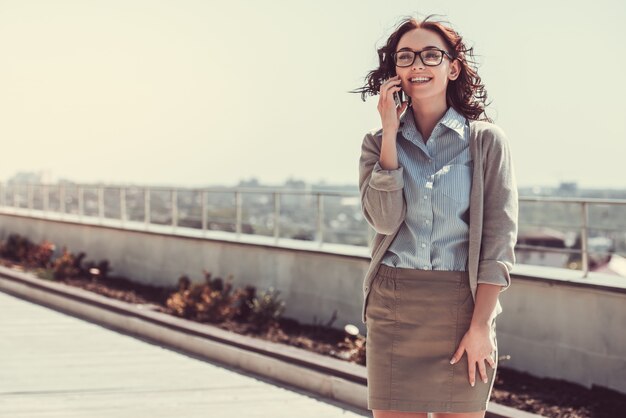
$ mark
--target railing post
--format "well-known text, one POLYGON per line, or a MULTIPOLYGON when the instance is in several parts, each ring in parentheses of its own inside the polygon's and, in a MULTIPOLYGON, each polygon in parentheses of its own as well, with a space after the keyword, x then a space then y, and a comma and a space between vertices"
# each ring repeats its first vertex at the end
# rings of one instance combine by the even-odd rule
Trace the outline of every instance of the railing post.
POLYGON ((104 191, 104 187, 99 185, 98 190, 98 214, 99 224, 103 224, 104 216, 104 203, 103 199, 104 191))
POLYGON ((65 185, 63 184, 59 184, 59 210, 62 216, 65 216, 65 185))
POLYGON ((280 201, 281 192, 273 192, 274 200, 274 220, 273 224, 274 236, 274 243, 277 245, 279 241, 280 231, 280 205, 281 199, 280 201))
POLYGON ((207 193, 204 189, 201 192, 201 209, 202 213, 201 218, 203 235, 206 236, 207 230, 207 193))
POLYGON ((34 185, 30 182, 27 187, 28 187, 28 203, 29 215, 31 216, 33 215, 34 201, 34 185))
POLYGON ((242 220, 242 201, 241 192, 238 190, 235 191, 236 209, 236 239, 240 239, 241 232, 242 228, 241 224, 242 220))
POLYGON ((47 217, 49 208, 49 189, 47 184, 43 186, 43 211, 44 217, 47 217))
POLYGON ((119 190, 120 196, 120 223, 123 228, 126 218, 126 188, 122 185, 119 190))
POLYGON ((175 231, 177 226, 178 211, 177 210, 177 193, 176 189, 172 189, 171 192, 171 204, 172 230, 175 231))
POLYGON ((148 187, 144 188, 144 219, 145 229, 148 230, 151 219, 150 218, 150 190, 148 187))
POLYGON ((587 202, 582 201, 581 210, 582 219, 581 242, 581 252, 582 258, 583 278, 587 277, 589 270, 588 247, 588 209, 587 202))
POLYGON ((83 214, 84 210, 84 187, 79 185, 78 188, 78 219, 82 221, 83 214))
POLYGON ((322 193, 317 192, 317 218, 316 235, 319 248, 323 246, 323 240, 324 220, 323 197, 322 193))

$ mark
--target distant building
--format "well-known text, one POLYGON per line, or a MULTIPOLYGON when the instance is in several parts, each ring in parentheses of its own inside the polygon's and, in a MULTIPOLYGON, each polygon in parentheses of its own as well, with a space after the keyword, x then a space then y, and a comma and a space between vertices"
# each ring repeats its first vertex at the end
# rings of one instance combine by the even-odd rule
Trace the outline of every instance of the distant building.
POLYGON ((38 172, 19 172, 15 174, 7 180, 7 184, 11 185, 14 184, 40 183, 44 181, 45 174, 42 170, 38 172))
POLYGON ((556 192, 560 195, 574 195, 577 193, 578 189, 577 182, 561 182, 556 192))

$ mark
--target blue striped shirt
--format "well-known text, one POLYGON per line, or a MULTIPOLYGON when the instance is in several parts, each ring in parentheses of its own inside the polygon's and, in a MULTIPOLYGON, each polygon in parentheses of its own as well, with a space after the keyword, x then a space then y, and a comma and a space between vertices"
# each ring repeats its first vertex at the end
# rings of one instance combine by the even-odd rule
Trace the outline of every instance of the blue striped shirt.
MULTIPOLYGON (((407 108, 400 119, 397 141, 399 169, 403 166, 404 194, 407 204, 407 214, 394 240, 387 250, 381 262, 394 267, 433 270, 467 271, 469 248, 469 207, 473 168, 473 163, 469 145, 469 124, 465 117, 450 106, 435 128, 425 144, 421 133, 417 130, 411 108, 407 108)), ((373 171, 377 176, 393 175, 391 170, 383 170, 377 161, 373 171)), ((494 278, 483 282, 505 285, 501 280, 494 278)))

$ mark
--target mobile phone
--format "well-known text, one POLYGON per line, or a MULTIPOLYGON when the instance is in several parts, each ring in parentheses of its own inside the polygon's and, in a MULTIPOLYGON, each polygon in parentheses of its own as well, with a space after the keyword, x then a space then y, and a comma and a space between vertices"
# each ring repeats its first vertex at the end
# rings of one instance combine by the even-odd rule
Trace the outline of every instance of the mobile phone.
POLYGON ((403 92, 401 88, 399 91, 393 93, 393 96, 396 108, 398 108, 402 106, 403 92))
MULTIPOLYGON (((396 109, 402 106, 403 96, 403 90, 401 89, 398 91, 393 93, 393 97, 396 109)), ((389 79, 385 79, 384 82, 385 82, 389 79)))

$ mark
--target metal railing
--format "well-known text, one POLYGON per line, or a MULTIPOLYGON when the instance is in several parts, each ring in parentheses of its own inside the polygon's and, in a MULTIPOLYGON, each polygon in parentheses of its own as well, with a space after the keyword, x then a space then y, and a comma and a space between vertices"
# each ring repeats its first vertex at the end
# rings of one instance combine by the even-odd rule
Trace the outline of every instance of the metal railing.
MULTIPOLYGON (((303 195, 306 199, 306 207, 310 210, 314 199, 315 215, 315 225, 314 236, 318 246, 322 247, 325 243, 325 232, 327 228, 324 215, 325 200, 331 197, 340 198, 350 198, 357 214, 361 215, 359 192, 317 191, 294 189, 235 188, 190 188, 119 186, 76 184, 0 184, 0 209, 5 210, 10 209, 19 211, 33 217, 44 217, 51 212, 60 215, 76 215, 78 222, 89 218, 90 222, 103 223, 104 219, 118 219, 120 228, 124 228, 129 221, 128 200, 129 193, 143 194, 143 216, 141 220, 147 229, 156 222, 151 218, 152 195, 159 192, 168 194, 168 199, 160 199, 158 205, 162 216, 165 202, 169 202, 169 225, 173 234, 179 228, 180 206, 178 196, 182 193, 196 193, 200 195, 199 209, 196 202, 184 208, 190 211, 200 209, 200 223, 197 228, 205 232, 215 228, 209 228, 209 219, 208 196, 213 193, 230 194, 234 199, 234 220, 227 220, 226 224, 234 227, 235 240, 240 240, 243 233, 243 196, 255 194, 272 194, 272 234, 274 243, 278 244, 281 232, 281 217, 282 201, 285 195, 303 195), (118 211, 117 216, 106 216, 107 205, 112 207, 111 199, 105 201, 105 193, 112 190, 119 194, 118 211), (96 207, 92 214, 87 214, 85 194, 88 190, 95 191, 96 207), (68 211, 68 188, 75 188, 77 204, 74 211, 68 211), (50 196, 56 196, 57 205, 52 209, 50 196), (40 196, 36 199, 37 190, 40 196)), ((579 230, 580 248, 559 248, 518 243, 515 250, 580 254, 583 277, 587 277, 589 270, 589 254, 620 254, 612 251, 589 251, 589 230, 598 230, 621 232, 626 238, 626 226, 612 227, 590 227, 589 213, 590 207, 602 205, 619 206, 626 209, 626 199, 569 198, 537 197, 519 197, 520 207, 526 203, 547 204, 576 204, 580 223, 576 225, 563 224, 559 227, 579 230)), ((368 243, 375 233, 362 218, 360 222, 367 226, 368 234, 364 242, 368 243)), ((532 225, 531 221, 524 224, 520 221, 520 225, 532 225)), ((546 224, 535 224, 540 227, 546 224)))

